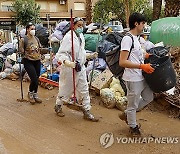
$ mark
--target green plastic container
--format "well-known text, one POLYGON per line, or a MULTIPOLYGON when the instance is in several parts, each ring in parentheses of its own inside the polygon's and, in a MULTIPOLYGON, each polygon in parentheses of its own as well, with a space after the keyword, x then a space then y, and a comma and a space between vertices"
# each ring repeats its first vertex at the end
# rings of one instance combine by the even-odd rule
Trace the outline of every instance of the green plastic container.
POLYGON ((85 42, 85 49, 91 51, 95 52, 96 50, 96 46, 98 41, 98 37, 99 37, 99 41, 103 40, 102 39, 102 36, 98 34, 84 34, 85 42))
POLYGON ((152 22, 150 34, 150 41, 154 43, 163 42, 165 46, 166 45, 170 45, 176 47, 180 47, 180 17, 166 17, 152 22))

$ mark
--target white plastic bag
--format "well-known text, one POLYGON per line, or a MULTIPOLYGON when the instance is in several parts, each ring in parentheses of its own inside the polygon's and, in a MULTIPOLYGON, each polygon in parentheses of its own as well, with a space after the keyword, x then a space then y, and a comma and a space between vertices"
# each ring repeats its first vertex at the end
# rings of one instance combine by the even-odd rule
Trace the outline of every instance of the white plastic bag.
POLYGON ((107 88, 102 89, 100 91, 100 95, 103 102, 104 106, 110 109, 110 108, 114 108, 116 104, 116 99, 115 101, 114 93, 111 89, 107 88))

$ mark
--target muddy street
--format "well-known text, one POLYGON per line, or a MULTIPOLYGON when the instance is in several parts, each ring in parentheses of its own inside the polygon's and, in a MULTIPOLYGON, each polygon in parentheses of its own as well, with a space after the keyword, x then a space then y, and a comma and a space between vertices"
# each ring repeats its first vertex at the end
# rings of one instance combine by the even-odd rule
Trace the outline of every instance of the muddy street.
MULTIPOLYGON (((180 153, 180 124, 179 119, 172 118, 169 114, 160 107, 156 108, 152 105, 137 114, 138 123, 140 123, 142 129, 143 137, 149 137, 153 138, 162 137, 175 137, 178 139, 178 143, 163 143, 159 144, 154 142, 150 143, 118 143, 115 137, 123 138, 127 138, 128 132, 128 128, 124 121, 118 120, 118 114, 120 111, 116 109, 108 109, 102 106, 99 96, 91 94, 92 104, 93 107, 92 112, 100 118, 100 122, 94 123, 84 120, 81 112, 71 110, 64 106, 65 117, 61 118, 56 115, 53 108, 55 103, 55 99, 58 91, 58 89, 49 90, 39 87, 39 95, 43 100, 42 104, 31 105, 26 102, 17 102, 17 98, 20 98, 20 82, 7 80, 0 80, 0 149, 0 154, 36 154, 40 153, 45 154, 107 154, 117 154, 121 153, 128 154, 162 154, 176 154, 180 153), (115 138, 113 145, 105 149, 100 143, 100 136, 105 133, 112 133, 115 138)), ((29 83, 23 83, 24 97, 26 98, 29 83)))

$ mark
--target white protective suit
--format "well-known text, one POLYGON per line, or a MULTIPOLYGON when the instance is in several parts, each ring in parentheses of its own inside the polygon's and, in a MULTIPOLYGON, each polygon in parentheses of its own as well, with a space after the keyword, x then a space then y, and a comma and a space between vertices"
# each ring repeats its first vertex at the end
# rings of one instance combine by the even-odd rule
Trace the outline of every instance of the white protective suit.
MULTIPOLYGON (((86 61, 86 52, 84 48, 85 46, 85 42, 84 37, 82 33, 80 34, 80 38, 78 38, 74 31, 73 33, 74 49, 74 51, 75 61, 79 61, 81 65, 81 70, 80 72, 76 72, 75 70, 75 79, 76 95, 78 102, 82 104, 85 110, 90 110, 91 107, 90 102, 89 92, 87 80, 86 75, 86 69, 84 65, 86 61)), ((68 102, 73 93, 73 69, 69 67, 66 66, 62 63, 60 73, 59 88, 59 92, 56 100, 56 104, 58 105, 62 105, 64 101, 65 102, 68 102)), ((64 37, 61 44, 59 49, 56 55, 57 60, 61 62, 63 62, 65 60, 73 61, 72 60, 72 46, 71 35, 71 31, 69 31, 64 37)))

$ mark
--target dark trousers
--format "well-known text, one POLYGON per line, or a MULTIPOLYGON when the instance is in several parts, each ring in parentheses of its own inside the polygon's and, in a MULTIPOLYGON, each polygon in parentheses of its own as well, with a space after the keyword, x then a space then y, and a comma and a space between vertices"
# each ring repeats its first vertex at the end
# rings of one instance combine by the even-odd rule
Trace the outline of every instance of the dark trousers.
POLYGON ((36 61, 29 60, 25 58, 23 59, 24 67, 31 80, 29 88, 30 93, 31 92, 35 91, 33 92, 37 93, 38 87, 38 81, 40 74, 41 64, 40 60, 36 60, 36 61))

